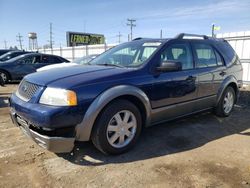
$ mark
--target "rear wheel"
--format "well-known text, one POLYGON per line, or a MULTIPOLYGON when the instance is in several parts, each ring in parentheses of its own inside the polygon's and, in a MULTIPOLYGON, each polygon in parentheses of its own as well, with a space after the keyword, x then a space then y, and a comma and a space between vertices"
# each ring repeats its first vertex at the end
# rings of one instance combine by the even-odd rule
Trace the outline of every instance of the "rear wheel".
POLYGON ((4 71, 0 70, 0 75, 3 82, 5 84, 9 81, 9 77, 7 73, 4 71))
POLYGON ((126 100, 118 100, 113 102, 104 109, 97 121, 93 130, 92 135, 92 141, 97 148, 101 151, 106 154, 120 154, 127 151, 134 146, 140 134, 141 130, 141 116, 140 112, 136 106, 132 103, 126 100))
POLYGON ((235 91, 230 85, 229 87, 227 87, 223 93, 219 102, 215 109, 216 115, 223 117, 226 117, 230 115, 232 111, 236 100, 236 96, 235 91))

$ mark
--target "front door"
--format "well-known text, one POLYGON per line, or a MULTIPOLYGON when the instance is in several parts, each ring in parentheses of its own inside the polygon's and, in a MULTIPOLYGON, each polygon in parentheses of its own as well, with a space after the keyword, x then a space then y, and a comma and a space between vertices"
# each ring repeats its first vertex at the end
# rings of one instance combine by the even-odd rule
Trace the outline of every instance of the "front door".
POLYGON ((191 48, 189 43, 185 41, 177 41, 171 43, 161 52, 160 57, 160 62, 171 60, 177 61, 182 63, 182 70, 173 72, 162 72, 155 76, 151 101, 152 108, 158 111, 165 108, 164 113, 156 113, 161 116, 154 117, 153 122, 163 118, 167 119, 193 112, 193 108, 192 103, 197 97, 198 88, 197 87, 197 71, 194 67, 194 63, 191 48))
POLYGON ((17 64, 15 68, 15 71, 17 75, 18 79, 22 79, 25 75, 35 72, 36 72, 37 65, 39 65, 41 60, 41 56, 39 55, 31 55, 26 57, 25 57, 17 62, 17 64))

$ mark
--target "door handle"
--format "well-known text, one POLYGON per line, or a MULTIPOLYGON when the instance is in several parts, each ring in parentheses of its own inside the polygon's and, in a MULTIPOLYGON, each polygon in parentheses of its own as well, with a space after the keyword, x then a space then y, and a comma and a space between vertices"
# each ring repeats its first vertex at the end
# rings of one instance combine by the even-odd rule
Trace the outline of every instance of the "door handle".
POLYGON ((196 77, 192 76, 188 76, 186 80, 189 81, 193 81, 197 78, 196 77))
POLYGON ((222 71, 219 73, 222 77, 226 75, 226 72, 224 71, 222 71))

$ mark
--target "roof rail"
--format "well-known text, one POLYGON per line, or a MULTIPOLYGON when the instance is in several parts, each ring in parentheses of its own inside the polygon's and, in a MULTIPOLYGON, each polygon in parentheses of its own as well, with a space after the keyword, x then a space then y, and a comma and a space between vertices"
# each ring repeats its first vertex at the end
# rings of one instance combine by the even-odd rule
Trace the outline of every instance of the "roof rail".
POLYGON ((209 37, 205 35, 191 34, 185 33, 181 33, 179 34, 174 38, 179 39, 183 39, 185 36, 190 37, 197 37, 205 39, 209 39, 209 37))
POLYGON ((132 40, 132 41, 144 39, 141 37, 139 37, 132 40))

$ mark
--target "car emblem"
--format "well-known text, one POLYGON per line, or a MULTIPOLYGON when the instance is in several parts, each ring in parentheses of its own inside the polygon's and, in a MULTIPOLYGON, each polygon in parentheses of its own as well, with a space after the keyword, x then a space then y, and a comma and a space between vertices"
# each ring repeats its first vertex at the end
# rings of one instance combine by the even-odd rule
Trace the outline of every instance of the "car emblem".
POLYGON ((27 85, 23 85, 22 88, 22 89, 25 93, 28 89, 28 86, 27 85))

